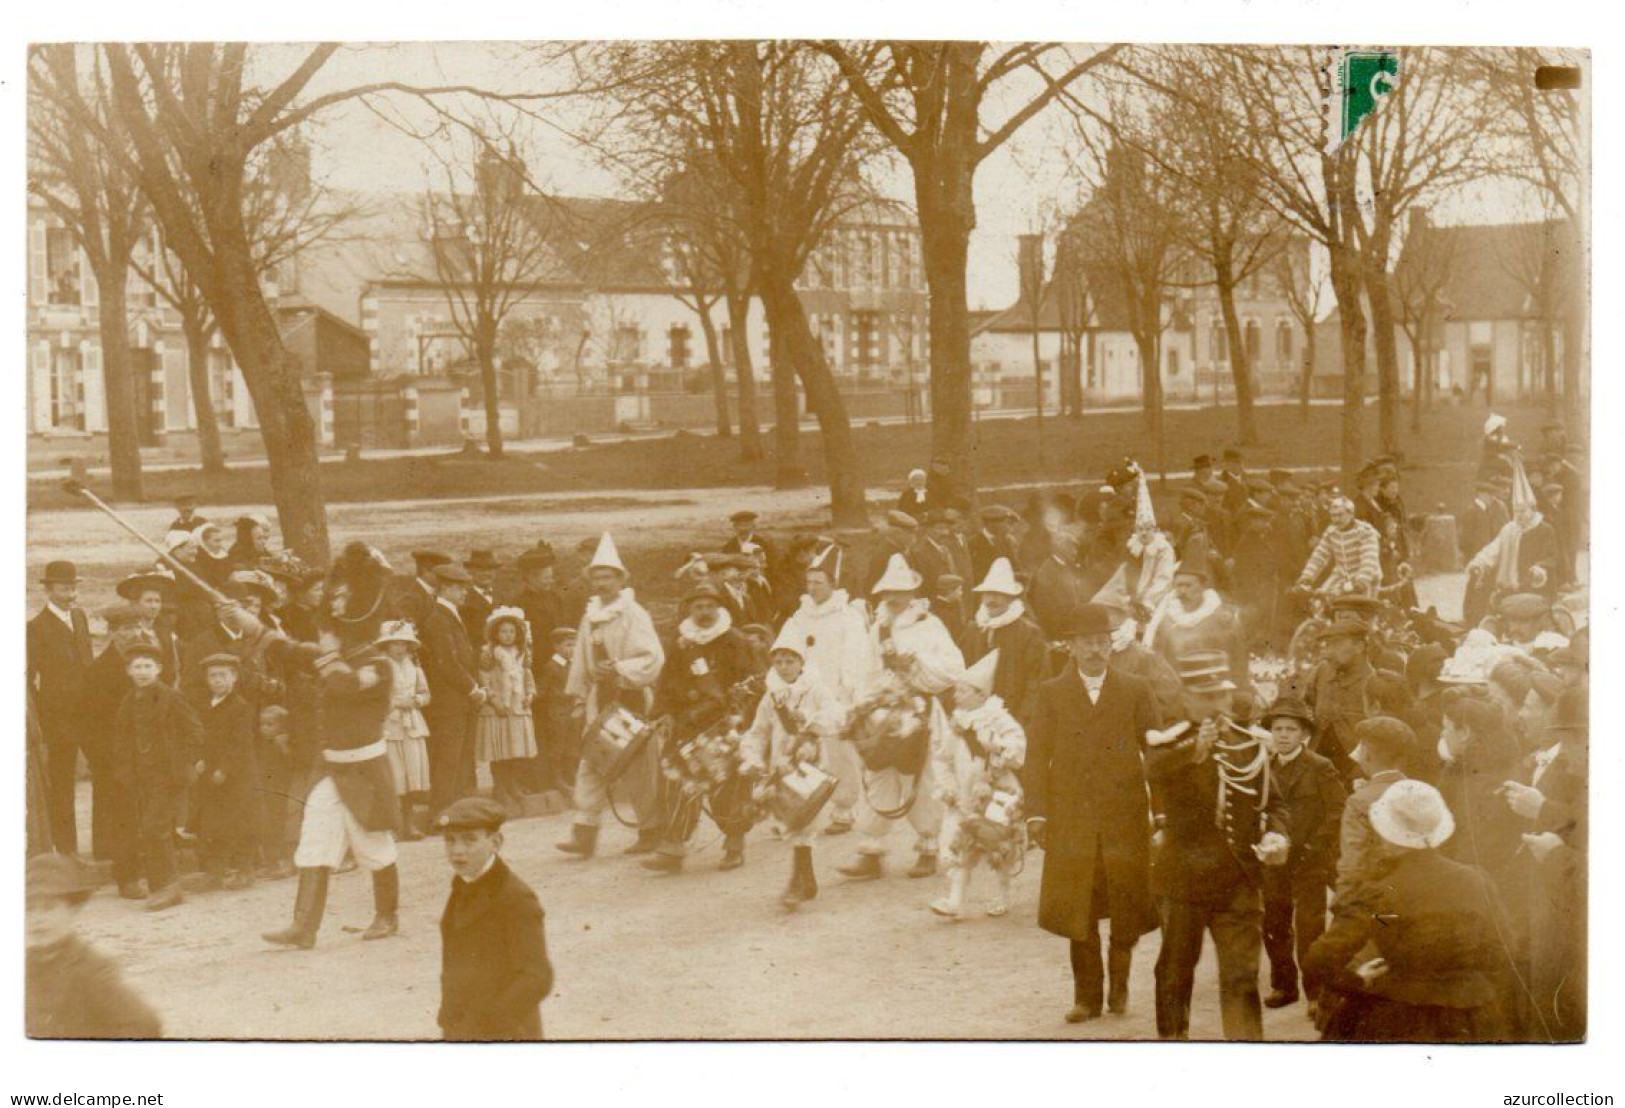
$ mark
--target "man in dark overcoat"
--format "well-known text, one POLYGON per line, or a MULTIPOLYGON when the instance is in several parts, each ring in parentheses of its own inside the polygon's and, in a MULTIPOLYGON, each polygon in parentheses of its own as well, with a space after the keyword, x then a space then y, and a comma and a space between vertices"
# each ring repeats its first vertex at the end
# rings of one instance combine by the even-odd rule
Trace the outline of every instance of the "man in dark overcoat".
POLYGON ((472 579, 466 570, 454 564, 444 564, 434 571, 436 598, 424 616, 420 632, 423 645, 421 661, 430 692, 430 701, 424 713, 429 730, 428 745, 432 812, 440 812, 458 798, 473 791, 474 721, 484 695, 479 685, 476 652, 468 636, 459 609, 472 579))
POLYGON ((1029 736, 1026 770, 1028 811, 1034 838, 1045 851, 1039 909, 1039 926, 1070 940, 1075 1002, 1066 1020, 1080 1022, 1100 1016, 1107 966, 1110 972, 1109 1009, 1115 1014, 1125 1011, 1132 951, 1139 937, 1157 926, 1149 882, 1151 827, 1142 754, 1145 735, 1160 724, 1148 684, 1110 666, 1110 614, 1101 605, 1087 604, 1080 609, 1069 634, 1073 661, 1059 676, 1041 686, 1029 736), (1110 919, 1108 959, 1103 967, 1098 923, 1110 919))
POLYGON ((472 797, 459 800, 438 816, 435 827, 444 837, 448 859, 454 872, 451 891, 440 925, 442 940, 441 1004, 436 1018, 446 1041, 539 1041, 543 1038, 540 1005, 553 987, 553 970, 547 955, 543 909, 535 893, 499 857, 504 809, 486 798, 472 797))
POLYGON ((28 622, 26 635, 28 683, 33 694, 47 754, 46 791, 52 841, 60 853, 77 854, 78 846, 75 795, 77 763, 81 742, 82 697, 86 672, 94 659, 87 616, 77 605, 78 576, 74 563, 55 560, 47 565, 42 578, 47 600, 40 612, 28 622))

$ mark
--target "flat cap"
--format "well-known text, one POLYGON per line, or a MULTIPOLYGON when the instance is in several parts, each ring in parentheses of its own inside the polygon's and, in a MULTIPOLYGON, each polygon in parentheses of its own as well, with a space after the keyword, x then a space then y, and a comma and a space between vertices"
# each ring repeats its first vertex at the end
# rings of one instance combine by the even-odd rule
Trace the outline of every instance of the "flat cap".
POLYGON ((459 799, 446 808, 434 822, 434 830, 439 833, 470 830, 481 830, 494 831, 499 829, 507 819, 507 814, 503 806, 488 798, 475 796, 459 799))
POLYGON ((1418 745, 1414 730, 1402 720, 1387 716, 1374 716, 1362 720, 1354 725, 1353 734, 1357 746, 1364 745, 1396 757, 1402 757, 1413 753, 1418 745))
POLYGON ((206 671, 217 667, 228 667, 236 671, 240 671, 241 665, 241 659, 236 655, 229 653, 222 652, 209 655, 202 659, 201 668, 206 671))
POLYGON ((141 658, 151 659, 161 666, 163 661, 162 653, 156 645, 145 642, 138 642, 130 645, 122 650, 122 658, 126 664, 141 658))

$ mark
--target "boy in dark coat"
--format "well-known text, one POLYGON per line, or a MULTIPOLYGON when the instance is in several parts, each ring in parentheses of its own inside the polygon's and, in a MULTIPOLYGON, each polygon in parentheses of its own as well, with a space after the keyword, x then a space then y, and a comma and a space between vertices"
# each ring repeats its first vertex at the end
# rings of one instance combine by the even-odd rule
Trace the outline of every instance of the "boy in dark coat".
POLYGON ((580 740, 583 723, 574 699, 566 692, 571 657, 574 651, 577 629, 572 626, 550 628, 547 638, 552 650, 541 661, 537 681, 538 692, 535 707, 539 756, 543 781, 547 789, 571 790, 576 766, 580 758, 580 740))
POLYGON ((145 871, 150 891, 145 907, 153 912, 180 904, 183 898, 177 874, 173 842, 185 792, 195 779, 202 752, 202 732, 197 716, 181 694, 159 680, 162 670, 160 648, 149 643, 135 643, 124 651, 127 672, 133 685, 115 716, 111 770, 129 802, 125 810, 131 824, 121 828, 115 845, 123 857, 115 859, 115 871, 131 872, 135 855, 145 871))
POLYGON ((255 784, 258 773, 255 751, 258 721, 256 711, 236 689, 241 662, 234 654, 217 654, 204 658, 201 663, 211 698, 203 713, 203 767, 200 785, 201 808, 200 825, 205 869, 211 878, 230 890, 251 887, 254 877, 256 810, 255 784))
POLYGON ((438 817, 435 826, 444 838, 448 860, 455 874, 441 923, 442 947, 441 1002, 437 1020, 446 1041, 539 1041, 543 1038, 540 1005, 553 986, 553 972, 546 950, 543 909, 534 891, 501 861, 503 807, 485 798, 473 797, 457 800, 438 817))
POLYGON ((1132 951, 1139 937, 1157 926, 1149 884, 1151 830, 1142 749, 1146 733, 1159 723, 1150 689, 1143 681, 1110 667, 1110 616, 1100 605, 1083 606, 1070 635, 1073 660, 1061 675, 1041 686, 1029 734, 1025 778, 1031 837, 1045 852, 1039 908, 1040 927, 1070 940, 1075 1002, 1066 1019, 1075 1023, 1099 1017, 1108 965, 1111 984, 1106 1005, 1115 1014, 1125 1011, 1132 951), (1108 962, 1103 966, 1098 924, 1103 918, 1111 920, 1108 962))
POLYGON ((1329 889, 1335 881, 1340 825, 1347 792, 1332 762, 1306 748, 1314 729, 1312 713, 1301 701, 1283 696, 1261 717, 1261 725, 1271 731, 1271 785, 1285 806, 1289 852, 1286 865, 1264 869, 1263 941, 1270 965, 1271 991, 1263 1002, 1269 1008, 1285 1007, 1299 999, 1298 970, 1311 945, 1325 931, 1329 889))

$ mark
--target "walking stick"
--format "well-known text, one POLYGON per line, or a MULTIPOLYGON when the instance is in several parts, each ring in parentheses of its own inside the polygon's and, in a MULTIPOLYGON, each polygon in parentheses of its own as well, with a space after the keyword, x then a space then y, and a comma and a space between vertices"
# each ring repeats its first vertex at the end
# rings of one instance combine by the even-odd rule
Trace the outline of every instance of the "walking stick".
POLYGON ((160 560, 211 597, 218 604, 230 603, 229 599, 200 578, 181 562, 148 538, 81 483, 74 480, 67 480, 63 487, 69 494, 82 497, 110 518, 123 529, 156 554, 160 560))

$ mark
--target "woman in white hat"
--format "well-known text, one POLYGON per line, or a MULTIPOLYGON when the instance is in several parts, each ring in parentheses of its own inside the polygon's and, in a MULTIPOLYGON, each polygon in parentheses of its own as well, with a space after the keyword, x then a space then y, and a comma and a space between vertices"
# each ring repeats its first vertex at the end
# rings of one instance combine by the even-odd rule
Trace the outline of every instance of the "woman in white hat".
POLYGON ((1382 856, 1370 875, 1374 911, 1340 916, 1309 951, 1304 976, 1321 986, 1323 1037, 1329 1040, 1371 1042, 1482 1042, 1503 1039, 1507 1027, 1497 998, 1511 968, 1508 923, 1498 893, 1482 869, 1450 860, 1439 850, 1455 833, 1455 820, 1439 791, 1422 782, 1408 779, 1394 783, 1372 805, 1368 818, 1380 841, 1382 856))
POLYGON ((1000 654, 995 649, 954 680, 954 706, 946 741, 931 750, 938 802, 944 807, 941 827, 942 855, 949 874, 949 894, 930 903, 933 913, 955 920, 961 915, 972 872, 982 862, 998 877, 998 893, 988 902, 987 915, 997 917, 1007 914, 1009 882, 1025 854, 1023 795, 1019 774, 1025 760, 1026 738, 1024 730, 993 691, 1000 654))
POLYGON ((376 642, 388 659, 393 674, 390 707, 384 726, 384 736, 401 808, 402 840, 415 841, 423 837, 413 821, 415 804, 427 802, 429 786, 429 766, 427 750, 428 729, 421 709, 430 703, 430 693, 426 678, 416 656, 421 644, 411 621, 385 621, 376 642))

